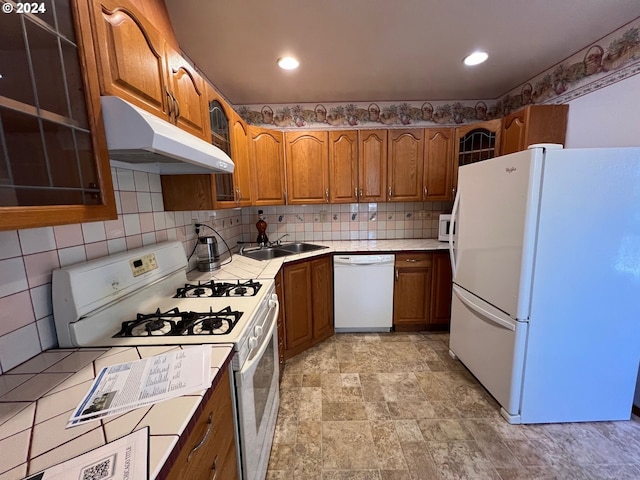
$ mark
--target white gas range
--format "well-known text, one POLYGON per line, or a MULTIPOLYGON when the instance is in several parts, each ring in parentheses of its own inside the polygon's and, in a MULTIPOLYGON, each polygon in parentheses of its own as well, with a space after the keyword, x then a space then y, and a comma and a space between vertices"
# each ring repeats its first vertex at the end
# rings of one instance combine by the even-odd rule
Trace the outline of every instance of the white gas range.
POLYGON ((212 343, 234 344, 235 353, 232 364, 236 396, 238 438, 243 480, 263 480, 265 476, 279 403, 277 318, 279 307, 273 280, 223 280, 189 283, 186 276, 187 260, 182 242, 166 242, 66 267, 53 272, 52 297, 55 323, 59 346, 68 347, 207 344, 212 343))

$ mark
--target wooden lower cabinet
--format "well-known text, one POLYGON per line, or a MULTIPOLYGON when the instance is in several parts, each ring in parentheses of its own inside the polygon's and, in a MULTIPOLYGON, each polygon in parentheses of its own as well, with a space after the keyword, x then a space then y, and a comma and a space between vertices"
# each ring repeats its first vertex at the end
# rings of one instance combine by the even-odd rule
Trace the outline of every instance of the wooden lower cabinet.
POLYGON ((452 296, 452 275, 450 259, 448 251, 433 252, 432 263, 432 280, 431 299, 430 320, 429 325, 435 329, 441 328, 446 329, 450 325, 452 296))
POLYGON ((427 328, 430 320, 430 307, 432 272, 432 253, 417 253, 415 254, 396 254, 395 266, 394 300, 393 323, 396 331, 412 331, 423 330, 427 328))
MULTIPOLYGON (((199 415, 184 442, 179 441, 178 446, 180 450, 172 463, 167 469, 163 468, 158 477, 168 480, 208 480, 212 478, 223 480, 236 480, 238 476, 234 431, 234 416, 230 386, 229 369, 226 368, 220 379, 204 406, 198 409, 199 415)), ((167 463, 171 462, 171 456, 167 463)))
POLYGON ((414 331, 440 329, 448 328, 450 318, 451 292, 451 271, 446 252, 405 254, 396 254, 395 269, 393 326, 395 331, 414 331))
POLYGON ((285 359, 289 359, 334 334, 333 317, 333 284, 331 255, 284 265, 282 270, 283 274, 284 313, 285 335, 285 348, 284 353, 285 359))

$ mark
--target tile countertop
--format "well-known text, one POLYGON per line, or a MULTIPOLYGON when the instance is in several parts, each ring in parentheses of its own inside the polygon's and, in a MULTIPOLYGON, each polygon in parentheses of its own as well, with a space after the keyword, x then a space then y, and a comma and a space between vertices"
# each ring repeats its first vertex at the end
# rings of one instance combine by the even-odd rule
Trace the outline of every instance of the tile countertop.
MULTIPOLYGON (((72 411, 87 392, 97 372, 103 367, 161 354, 180 347, 176 346, 92 348, 48 350, 0 376, 0 480, 13 480, 20 479, 100 446, 146 426, 150 426, 149 456, 150 478, 155 478, 202 400, 206 390, 168 400, 146 407, 139 408, 124 414, 90 422, 77 427, 65 428, 72 411)), ((214 384, 221 369, 228 368, 231 357, 232 345, 212 345, 212 377, 214 384)))
POLYGON ((213 272, 201 272, 194 270, 187 274, 188 280, 193 281, 215 279, 274 279, 283 263, 331 253, 363 253, 413 251, 448 250, 448 243, 439 241, 435 239, 385 239, 379 240, 327 241, 311 241, 306 243, 325 246, 328 248, 261 261, 252 259, 238 254, 234 254, 230 263, 226 260, 221 268, 213 272))

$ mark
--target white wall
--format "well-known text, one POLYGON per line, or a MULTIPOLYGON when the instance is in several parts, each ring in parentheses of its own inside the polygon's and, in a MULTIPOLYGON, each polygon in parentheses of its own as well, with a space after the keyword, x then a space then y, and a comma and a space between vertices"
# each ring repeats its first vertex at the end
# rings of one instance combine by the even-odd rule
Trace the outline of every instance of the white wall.
POLYGON ((578 98, 570 102, 566 143, 566 148, 599 147, 617 147, 640 146, 640 75, 635 75, 626 79, 604 88, 578 98))
MULTIPOLYGON (((617 147, 640 146, 640 75, 636 75, 574 100, 570 102, 566 143, 566 148, 599 147, 617 147)), ((634 401, 634 405, 640 407, 640 373, 639 371, 634 401)))

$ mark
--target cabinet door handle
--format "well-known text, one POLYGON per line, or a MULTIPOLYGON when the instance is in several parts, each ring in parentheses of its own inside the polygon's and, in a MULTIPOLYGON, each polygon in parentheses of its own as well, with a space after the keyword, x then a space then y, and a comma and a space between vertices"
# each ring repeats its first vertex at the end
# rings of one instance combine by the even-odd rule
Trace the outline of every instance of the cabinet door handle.
POLYGON ((455 198, 456 194, 456 187, 453 187, 452 190, 452 198, 455 198))
POLYGON ((354 196, 357 201, 358 199, 358 190, 356 187, 354 190, 354 196))
POLYGON ((390 185, 388 188, 388 199, 390 200, 392 196, 392 188, 390 185))
POLYGON ((177 123, 177 121, 180 116, 180 107, 179 103, 176 98, 174 94, 172 93, 171 95, 175 103, 176 109, 175 116, 175 120, 177 123))
POLYGON ((211 480, 215 480, 217 476, 218 471, 217 469, 217 465, 218 455, 215 456, 212 466, 212 473, 211 480))
POLYGON ((325 199, 326 203, 329 203, 329 188, 326 188, 325 193, 325 199))
POLYGON ((428 190, 427 186, 424 186, 423 194, 423 198, 426 199, 428 194, 428 190))
POLYGON ((165 91, 168 101, 168 113, 170 121, 172 121, 172 119, 174 112, 174 108, 173 99, 167 87, 165 85, 165 91))
POLYGON ((209 435, 210 435, 212 427, 212 417, 213 413, 212 411, 209 415, 207 422, 207 428, 205 433, 203 437, 199 443, 193 447, 189 453, 187 460, 187 464, 189 462, 195 452, 200 449, 207 440, 209 435))
POLYGON ((363 191, 361 187, 359 190, 359 199, 362 199, 363 195, 363 191))
POLYGON ((398 281, 399 277, 399 272, 397 267, 395 270, 395 280, 398 281))
POLYGON ((239 188, 235 191, 237 191, 237 202, 239 203, 242 199, 241 191, 239 188))
POLYGON ((419 260, 416 259, 405 259, 406 262, 415 263, 419 260))

